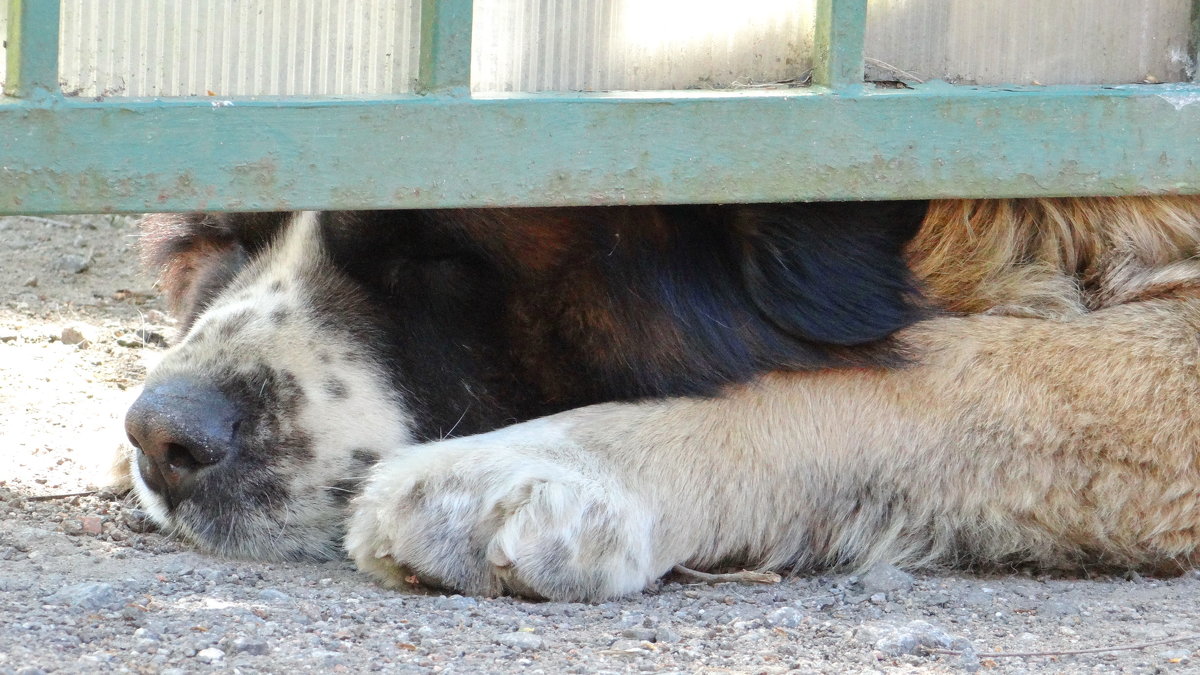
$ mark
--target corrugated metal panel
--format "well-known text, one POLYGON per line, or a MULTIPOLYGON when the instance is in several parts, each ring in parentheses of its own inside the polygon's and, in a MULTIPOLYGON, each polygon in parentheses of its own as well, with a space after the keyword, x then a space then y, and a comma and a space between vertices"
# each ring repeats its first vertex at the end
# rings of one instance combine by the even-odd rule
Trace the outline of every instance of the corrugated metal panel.
POLYGON ((1186 81, 1193 67, 1187 52, 1192 0, 1038 0, 987 1, 973 0, 870 0, 866 46, 870 79, 894 79, 899 69, 922 80, 943 79, 958 83, 985 84, 1118 84, 1144 81, 1186 81))
MULTIPOLYGON (((271 95, 372 94, 410 92, 418 61, 419 0, 196 0, 63 0, 61 74, 65 90, 82 96, 271 95)), ((522 91, 726 88, 803 78, 811 64, 813 0, 476 0, 472 89, 479 91, 522 91)), ((1192 0, 1003 0, 871 0, 866 45, 869 79, 943 79, 963 83, 1131 83, 1145 80, 1184 81, 1194 71, 1187 50, 1192 0)))
POLYGON ((360 0, 354 3, 326 0, 63 0, 60 75, 65 91, 82 96, 203 96, 211 92, 220 96, 265 95, 355 95, 409 92, 416 73, 419 26, 419 0, 360 0))
POLYGON ((607 0, 476 0, 472 88, 477 91, 540 91, 719 88, 783 81, 805 76, 811 65, 814 0, 607 0))
MULTIPOLYGON (((512 91, 721 88, 801 78, 811 65, 813 1, 804 0, 582 0, 566 4, 555 0, 476 0, 474 90, 512 91)), ((1144 81, 1185 81, 1193 68, 1187 53, 1192 0, 1001 0, 871 0, 866 49, 869 79, 942 79, 962 83, 1118 84, 1144 81)))
POLYGON ((4 47, 7 41, 7 13, 4 6, 0 4, 0 39, 0 68, 0 83, 4 82, 7 69, 6 49, 4 47))

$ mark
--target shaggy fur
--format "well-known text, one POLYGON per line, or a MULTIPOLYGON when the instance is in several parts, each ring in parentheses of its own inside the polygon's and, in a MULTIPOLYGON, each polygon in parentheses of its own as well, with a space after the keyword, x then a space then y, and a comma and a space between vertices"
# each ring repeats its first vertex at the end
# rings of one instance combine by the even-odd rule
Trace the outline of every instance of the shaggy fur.
MULTIPOLYGON (((1161 572, 1193 566, 1200 546, 1200 425, 1193 412, 1200 403, 1200 270, 1193 261, 1200 241, 1200 199, 1154 198, 934 202, 908 256, 943 315, 900 330, 894 341, 907 356, 904 362, 813 371, 772 365, 747 380, 727 379, 716 397, 679 397, 590 405, 478 435, 389 449, 353 503, 346 546, 359 566, 391 585, 415 575, 424 581, 470 593, 510 592, 557 599, 602 599, 639 591, 678 563, 706 570, 738 565, 794 571, 883 560, 905 565, 1030 563, 1049 568, 1103 567, 1161 572)), ((637 321, 646 305, 622 305, 622 294, 643 298, 641 286, 609 286, 603 296, 631 311, 605 315, 609 322, 637 321)), ((780 293, 750 293, 751 303, 769 316, 780 293)), ((826 353, 841 358, 860 349, 844 338, 826 353)), ((559 333, 556 338, 597 348, 580 333, 559 333)), ((516 384, 534 388, 540 377, 518 374, 516 384)), ((554 394, 567 401, 576 381, 554 394)), ((402 396, 401 410, 412 410, 411 396, 402 396)), ((531 275, 535 287, 550 280, 531 275)))
POLYGON ((895 203, 277 214, 151 216, 144 221, 143 250, 181 320, 182 338, 148 377, 146 388, 126 418, 136 452, 136 488, 157 521, 210 550, 251 558, 325 558, 335 554, 350 498, 377 458, 413 443, 492 430, 506 424, 603 401, 714 393, 769 371, 892 365, 902 360, 888 335, 920 317, 915 287, 902 252, 920 224, 924 203, 895 203))
POLYGON ((932 202, 921 232, 909 248, 912 267, 944 309, 965 313, 1008 313, 1025 316, 1065 319, 1080 316, 1088 311, 1163 295, 1193 286, 1200 273, 1200 198, 1163 196, 1135 198, 948 200, 932 202))

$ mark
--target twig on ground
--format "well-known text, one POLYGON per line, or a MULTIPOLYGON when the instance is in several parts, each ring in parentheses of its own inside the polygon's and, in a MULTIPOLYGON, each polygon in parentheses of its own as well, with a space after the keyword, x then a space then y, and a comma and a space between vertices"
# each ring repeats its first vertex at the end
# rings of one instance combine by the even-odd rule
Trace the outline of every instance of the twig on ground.
POLYGON ((97 494, 98 490, 92 490, 90 491, 71 493, 32 496, 24 497, 28 501, 47 501, 82 496, 88 496, 97 494))
MULTIPOLYGON (((1186 641, 1200 639, 1200 634, 1189 634, 1160 640, 1135 644, 1072 650, 1025 652, 975 652, 981 658, 1013 658, 1076 655, 1124 651, 1129 651, 1186 641)), ((929 649, 927 653, 945 655, 962 655, 962 651, 939 649, 929 649)))
POLYGON ((771 572, 767 572, 744 570, 738 572, 718 574, 707 573, 695 570, 676 564, 673 569, 674 573, 695 579, 698 581, 710 584, 731 582, 746 583, 774 584, 781 582, 781 575, 771 572))
POLYGON ((906 77, 918 83, 924 83, 923 79, 912 73, 899 68, 883 61, 865 56, 864 60, 871 64, 889 71, 895 75, 906 77))
POLYGON ((72 224, 64 221, 41 217, 25 215, 19 215, 15 217, 26 220, 55 226, 65 228, 71 228, 75 226, 72 224))

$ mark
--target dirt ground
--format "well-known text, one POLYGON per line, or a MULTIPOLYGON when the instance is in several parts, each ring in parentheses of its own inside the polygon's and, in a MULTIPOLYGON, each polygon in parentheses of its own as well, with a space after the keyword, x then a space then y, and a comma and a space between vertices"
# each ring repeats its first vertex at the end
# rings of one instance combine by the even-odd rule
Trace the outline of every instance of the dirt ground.
POLYGON ((1200 672, 1200 614, 1195 607, 1200 575, 1151 580, 1137 576, 1073 579, 1020 574, 907 573, 883 566, 858 577, 834 574, 788 579, 776 585, 700 584, 671 579, 655 592, 599 605, 403 594, 380 589, 348 564, 269 564, 225 560, 199 554, 152 531, 136 504, 107 488, 113 456, 125 450, 122 418, 147 368, 160 354, 173 329, 149 281, 136 266, 134 219, 120 216, 0 217, 0 673, 85 672, 483 672, 890 673, 984 671, 1011 673, 1200 672))

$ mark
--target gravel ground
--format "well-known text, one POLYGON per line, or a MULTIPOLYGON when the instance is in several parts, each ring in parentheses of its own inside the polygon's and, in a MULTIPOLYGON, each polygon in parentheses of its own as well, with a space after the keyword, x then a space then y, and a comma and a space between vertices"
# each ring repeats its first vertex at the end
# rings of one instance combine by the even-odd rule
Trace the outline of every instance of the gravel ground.
POLYGON ((1030 656, 995 655, 1122 647, 1200 634, 1200 617, 1195 604, 1200 575, 1148 580, 1138 576, 1079 579, 1030 575, 915 574, 881 566, 858 577, 834 574, 789 579, 775 585, 666 583, 654 593, 598 605, 405 594, 381 590, 347 564, 266 564, 218 559, 194 552, 153 532, 136 506, 109 488, 112 457, 124 449, 120 418, 172 328, 148 280, 136 268, 133 220, 123 217, 0 218, 0 673, 81 672, 511 672, 683 672, 726 673, 825 672, 1200 672, 1199 637, 1133 650, 1030 656))

